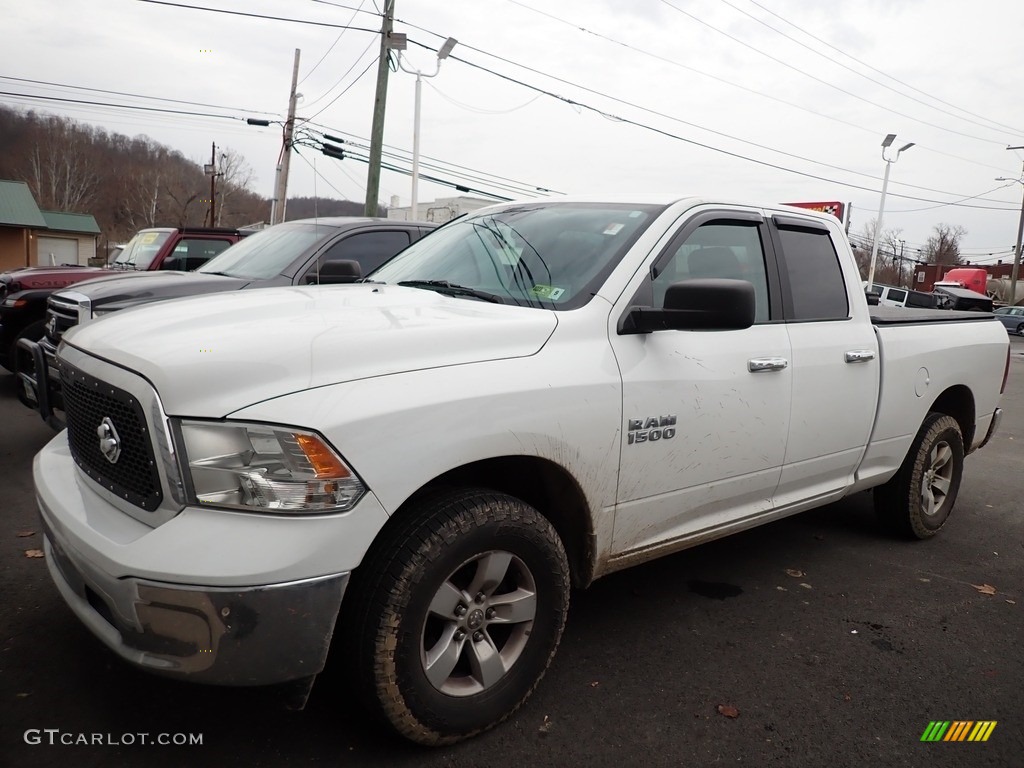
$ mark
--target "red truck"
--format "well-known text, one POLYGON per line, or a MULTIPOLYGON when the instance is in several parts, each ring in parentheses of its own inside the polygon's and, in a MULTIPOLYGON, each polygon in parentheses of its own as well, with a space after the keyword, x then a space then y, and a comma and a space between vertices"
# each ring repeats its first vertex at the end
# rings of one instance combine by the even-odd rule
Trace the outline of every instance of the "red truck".
POLYGON ((55 291, 81 281, 110 276, 119 271, 179 270, 188 271, 195 269, 245 236, 249 231, 220 228, 150 228, 139 231, 124 247, 109 267, 90 267, 75 265, 21 268, 0 274, 0 365, 14 373, 18 367, 16 350, 18 339, 40 340, 44 334, 48 296, 55 291))

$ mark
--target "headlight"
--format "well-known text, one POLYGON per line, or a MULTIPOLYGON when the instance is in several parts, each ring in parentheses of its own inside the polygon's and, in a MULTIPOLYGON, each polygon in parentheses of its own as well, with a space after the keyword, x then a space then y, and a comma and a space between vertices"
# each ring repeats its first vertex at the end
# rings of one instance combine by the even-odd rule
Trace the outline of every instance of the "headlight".
POLYGON ((27 300, 11 296, 6 298, 2 301, 2 306, 11 308, 24 305, 27 300))
POLYGON ((365 491, 363 483, 323 438, 314 433, 289 427, 238 423, 215 423, 183 420, 177 423, 186 466, 191 479, 190 502, 237 509, 295 514, 342 512, 353 508, 365 491))

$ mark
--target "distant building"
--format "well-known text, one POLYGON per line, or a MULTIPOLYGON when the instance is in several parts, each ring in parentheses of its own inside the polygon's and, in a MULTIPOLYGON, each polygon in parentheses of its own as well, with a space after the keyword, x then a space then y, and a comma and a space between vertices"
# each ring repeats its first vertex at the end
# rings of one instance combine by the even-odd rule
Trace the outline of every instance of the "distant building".
POLYGON ((0 180, 0 271, 29 266, 46 266, 65 263, 85 265, 96 256, 96 244, 100 230, 94 216, 86 214, 40 210, 27 184, 23 182, 0 180))
MULTIPOLYGON (((436 199, 432 202, 418 202, 418 220, 437 223, 443 223, 451 220, 461 215, 495 203, 493 199, 465 196, 457 196, 436 199)), ((391 206, 388 210, 388 219, 410 220, 411 206, 397 207, 398 200, 397 196, 393 196, 391 206)))

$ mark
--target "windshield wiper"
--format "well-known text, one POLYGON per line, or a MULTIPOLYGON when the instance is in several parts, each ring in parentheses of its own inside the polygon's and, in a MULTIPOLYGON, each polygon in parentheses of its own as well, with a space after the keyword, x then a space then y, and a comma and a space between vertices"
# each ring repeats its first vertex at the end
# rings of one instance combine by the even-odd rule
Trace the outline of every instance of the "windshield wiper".
POLYGON ((434 290, 444 295, 470 297, 494 303, 505 303, 501 297, 494 294, 455 284, 442 280, 409 280, 397 282, 397 285, 402 286, 434 290))

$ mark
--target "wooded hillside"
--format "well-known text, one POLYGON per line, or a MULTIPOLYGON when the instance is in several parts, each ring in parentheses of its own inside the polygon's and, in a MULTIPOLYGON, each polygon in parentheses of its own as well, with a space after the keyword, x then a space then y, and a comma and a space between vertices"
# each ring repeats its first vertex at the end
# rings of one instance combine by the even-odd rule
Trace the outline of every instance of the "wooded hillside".
MULTIPOLYGON (((208 222, 210 182, 201 165, 186 158, 181 153, 141 135, 130 137, 85 125, 64 117, 0 107, 0 179, 26 181, 41 209, 93 214, 102 230, 100 244, 123 242, 139 229, 154 226, 205 226, 208 222)), ((249 190, 254 174, 245 159, 231 148, 219 148, 215 226, 236 227, 270 220, 270 201, 249 190)), ((319 215, 362 215, 362 203, 329 199, 291 198, 287 208, 287 219, 313 216, 314 206, 319 215)))

